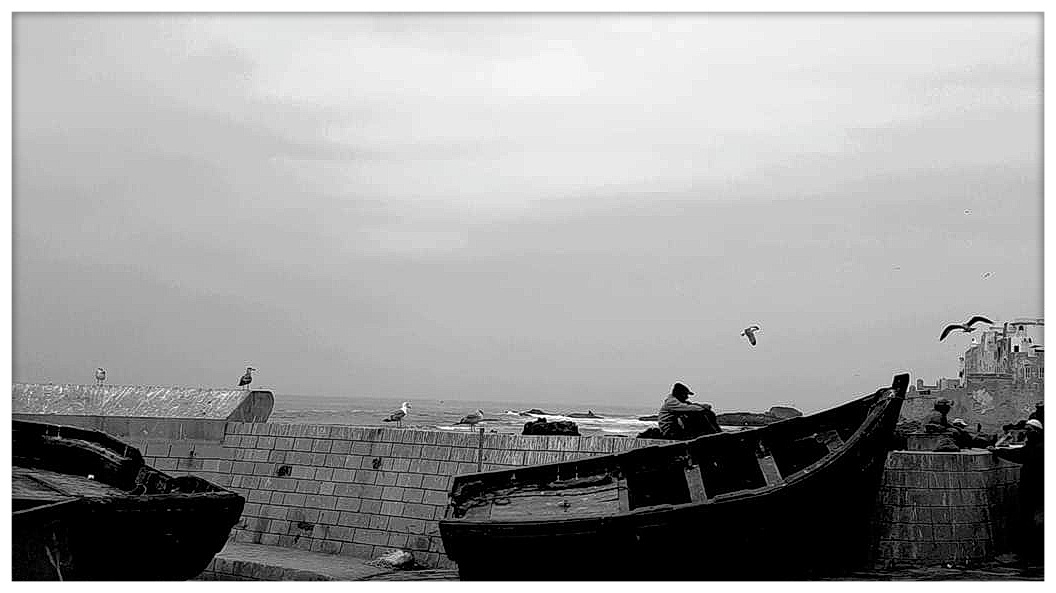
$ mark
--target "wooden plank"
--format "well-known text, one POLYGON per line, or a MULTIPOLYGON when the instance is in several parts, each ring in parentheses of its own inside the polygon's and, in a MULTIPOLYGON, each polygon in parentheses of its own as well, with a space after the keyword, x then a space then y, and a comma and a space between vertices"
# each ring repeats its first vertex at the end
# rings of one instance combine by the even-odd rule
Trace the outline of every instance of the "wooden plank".
POLYGON ((707 499, 702 477, 701 469, 699 465, 695 465, 686 468, 685 473, 687 484, 692 502, 705 502, 707 499))
POLYGON ((784 479, 781 475, 774 459, 771 455, 758 458, 759 467, 762 471, 767 486, 771 486, 783 483, 784 479))
POLYGON ((557 491, 522 491, 496 498, 491 506, 491 519, 558 518, 615 514, 619 511, 619 498, 618 489, 614 484, 601 487, 577 489, 580 491, 561 490, 557 491))
POLYGON ((619 512, 625 512, 630 511, 629 496, 629 492, 627 482, 625 478, 620 478, 617 483, 618 507, 619 512))

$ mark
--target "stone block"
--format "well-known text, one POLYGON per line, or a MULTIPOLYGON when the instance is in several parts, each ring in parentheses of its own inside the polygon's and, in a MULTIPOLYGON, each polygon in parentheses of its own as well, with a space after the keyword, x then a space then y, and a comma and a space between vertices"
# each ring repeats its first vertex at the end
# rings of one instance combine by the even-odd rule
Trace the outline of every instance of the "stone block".
POLYGON ((381 510, 382 502, 380 499, 372 499, 364 498, 361 502, 361 507, 360 512, 370 514, 380 514, 381 510))
POLYGON ((286 456, 286 462, 290 464, 309 466, 311 465, 311 456, 310 452, 300 451, 289 451, 286 456))
POLYGON ((340 554, 359 558, 370 559, 375 558, 372 554, 373 550, 373 546, 368 544, 363 544, 351 542, 342 543, 340 554))
POLYGON ((337 523, 342 526, 346 526, 354 528, 369 526, 369 515, 358 512, 341 512, 337 523))
POLYGON ((304 507, 306 502, 307 495, 303 493, 285 493, 283 503, 288 506, 293 507, 304 507))
POLYGON ((428 491, 423 491, 424 495, 421 501, 426 504, 440 506, 446 506, 449 502, 449 494, 445 491, 430 490, 428 491))
POLYGON ((388 533, 382 530, 368 529, 359 528, 355 530, 353 537, 353 542, 355 543, 375 545, 385 545, 388 540, 388 533))
POLYGON ((359 510, 361 505, 361 499, 355 497, 341 496, 337 498, 337 502, 334 508, 340 511, 347 511, 354 512, 359 510))
POLYGON ((436 490, 440 490, 447 492, 449 489, 450 476, 432 475, 423 475, 422 487, 427 489, 436 490))
POLYGON ((402 549, 406 547, 408 539, 408 535, 401 533, 392 533, 390 532, 387 544, 390 547, 398 549, 402 549))
POLYGON ((313 439, 312 444, 311 451, 314 453, 330 453, 331 451, 332 441, 325 439, 313 439))
POLYGON ((364 485, 374 485, 378 477, 379 471, 367 468, 359 468, 354 475, 353 480, 356 483, 364 485))
POLYGON ((312 480, 305 479, 307 480, 298 480, 296 490, 298 493, 313 494, 318 494, 319 487, 319 483, 312 480))
POLYGON ((403 494, 402 500, 405 502, 420 503, 423 501, 426 491, 419 488, 405 488, 403 494))
POLYGON ((339 542, 351 542, 354 534, 354 529, 346 526, 333 526, 329 528, 328 535, 329 539, 339 542))

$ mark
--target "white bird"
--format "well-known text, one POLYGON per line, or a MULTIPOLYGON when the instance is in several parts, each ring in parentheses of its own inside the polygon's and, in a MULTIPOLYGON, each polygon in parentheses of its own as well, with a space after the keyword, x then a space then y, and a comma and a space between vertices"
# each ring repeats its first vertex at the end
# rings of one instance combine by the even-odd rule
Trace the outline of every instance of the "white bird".
POLYGON ((467 415, 462 418, 457 424, 462 424, 475 425, 483 420, 483 411, 479 409, 475 412, 467 415))
POLYGON ((761 329, 758 325, 753 325, 744 329, 740 335, 746 337, 752 346, 756 345, 757 341, 754 334, 761 329))
POLYGON ((410 407, 408 402, 403 402, 400 409, 393 412, 387 417, 382 420, 385 422, 397 422, 398 426, 402 426, 402 419, 406 417, 410 407))
POLYGON ((248 389, 248 385, 252 382, 253 378, 251 372, 257 370, 252 367, 246 367, 246 371, 244 375, 240 378, 238 386, 248 389))
POLYGON ((104 368, 98 367, 95 371, 96 384, 100 385, 104 383, 106 379, 106 372, 104 368))

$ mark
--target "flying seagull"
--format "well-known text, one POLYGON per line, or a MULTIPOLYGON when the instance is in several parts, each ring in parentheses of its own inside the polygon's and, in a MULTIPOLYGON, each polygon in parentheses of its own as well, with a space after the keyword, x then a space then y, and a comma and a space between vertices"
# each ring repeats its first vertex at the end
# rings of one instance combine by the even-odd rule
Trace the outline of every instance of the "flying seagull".
POLYGON ((400 409, 393 412, 387 417, 382 420, 385 422, 397 422, 398 426, 402 426, 402 419, 407 416, 410 407, 408 402, 403 402, 400 409))
POLYGON ((951 324, 946 326, 943 330, 940 336, 940 343, 951 332, 958 329, 968 333, 976 330, 977 328, 971 326, 978 322, 984 322, 992 325, 993 321, 981 316, 973 316, 973 317, 963 325, 957 324, 951 324))
POLYGON ((238 385, 240 387, 245 387, 247 390, 249 385, 253 379, 251 372, 257 370, 252 367, 246 367, 246 371, 244 375, 240 379, 238 385))
POLYGON ((760 330, 760 327, 756 324, 744 329, 740 336, 746 336, 751 345, 754 346, 756 345, 757 341, 755 337, 755 332, 760 330))
POLYGON ((479 409, 475 412, 467 415, 462 418, 457 424, 462 424, 475 425, 483 420, 483 411, 479 409))
POLYGON ((96 384, 100 385, 104 383, 106 379, 106 372, 104 368, 98 367, 95 371, 96 384))

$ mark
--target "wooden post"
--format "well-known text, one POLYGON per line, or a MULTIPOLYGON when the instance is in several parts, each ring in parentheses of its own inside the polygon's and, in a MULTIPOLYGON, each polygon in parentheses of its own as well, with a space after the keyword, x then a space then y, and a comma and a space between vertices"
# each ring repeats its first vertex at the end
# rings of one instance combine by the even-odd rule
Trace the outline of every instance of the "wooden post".
POLYGON ((484 429, 482 426, 479 430, 478 441, 478 456, 477 471, 480 472, 482 471, 483 454, 483 449, 484 429))

